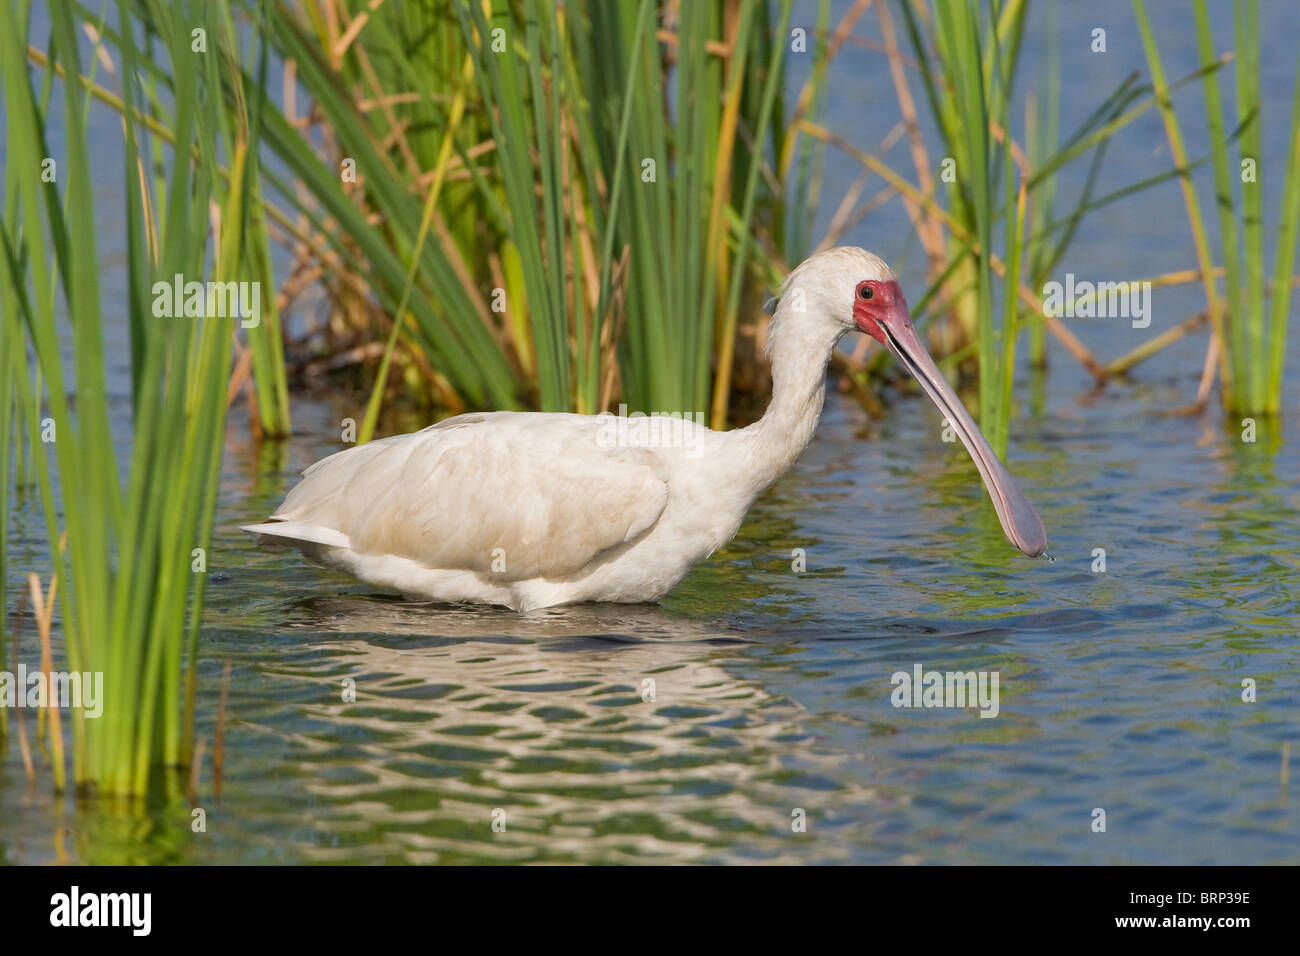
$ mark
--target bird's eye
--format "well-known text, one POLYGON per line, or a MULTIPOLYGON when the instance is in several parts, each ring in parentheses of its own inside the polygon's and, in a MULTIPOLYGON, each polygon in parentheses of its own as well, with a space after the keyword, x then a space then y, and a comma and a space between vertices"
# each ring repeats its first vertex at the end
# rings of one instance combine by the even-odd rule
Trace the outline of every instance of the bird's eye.
POLYGON ((869 300, 873 298, 874 292, 870 286, 863 286, 859 291, 860 298, 864 300, 869 300))

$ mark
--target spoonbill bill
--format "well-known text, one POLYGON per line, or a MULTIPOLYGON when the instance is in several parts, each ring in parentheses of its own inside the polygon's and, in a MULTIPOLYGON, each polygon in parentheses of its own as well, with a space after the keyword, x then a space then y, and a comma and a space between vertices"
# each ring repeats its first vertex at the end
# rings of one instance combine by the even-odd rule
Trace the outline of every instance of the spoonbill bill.
POLYGON ((311 466, 269 521, 244 527, 265 543, 293 546, 310 560, 420 601, 491 603, 523 611, 576 602, 650 602, 663 598, 694 565, 733 538, 752 502, 792 466, 810 442, 822 411, 828 362, 840 337, 854 330, 870 335, 896 356, 945 415, 975 462, 1009 541, 1026 555, 1040 556, 1048 545, 1043 525, 936 366, 914 329, 897 277, 881 259, 859 248, 839 247, 814 255, 794 270, 783 286, 766 341, 774 392, 763 418, 746 428, 716 432, 686 417, 659 432, 678 441, 611 441, 610 415, 502 412, 460 414, 414 433, 378 440, 331 455, 311 466))

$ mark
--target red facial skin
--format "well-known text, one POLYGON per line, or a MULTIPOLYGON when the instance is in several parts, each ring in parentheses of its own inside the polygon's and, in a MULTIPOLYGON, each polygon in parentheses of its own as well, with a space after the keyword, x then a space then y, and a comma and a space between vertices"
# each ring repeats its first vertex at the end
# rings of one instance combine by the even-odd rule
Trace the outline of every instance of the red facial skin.
POLYGON ((905 298, 897 281, 864 280, 855 287, 853 314, 855 324, 859 330, 869 335, 883 345, 887 345, 887 338, 880 324, 908 316, 905 298))

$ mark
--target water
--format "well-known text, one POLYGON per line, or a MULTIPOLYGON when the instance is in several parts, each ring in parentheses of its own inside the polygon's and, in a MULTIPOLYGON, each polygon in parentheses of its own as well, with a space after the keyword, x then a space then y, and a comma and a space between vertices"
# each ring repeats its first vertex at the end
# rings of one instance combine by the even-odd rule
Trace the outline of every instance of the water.
MULTIPOLYGON (((1202 332, 1100 394, 1062 352, 1045 384, 1024 383, 1008 463, 1045 521, 1054 560, 1022 558, 1007 545, 962 447, 942 442, 937 413, 917 398, 900 399, 879 423, 833 392, 816 440, 795 469, 756 505, 733 544, 696 568, 661 606, 558 608, 532 614, 413 606, 285 555, 258 551, 237 526, 270 513, 303 466, 337 448, 338 420, 356 416, 364 395, 296 403, 296 436, 285 448, 255 448, 235 411, 225 462, 203 647, 200 731, 211 750, 223 663, 232 666, 221 794, 208 764, 199 785, 207 832, 195 834, 182 780, 143 809, 52 796, 47 773, 29 790, 15 746, 0 761, 0 862, 181 863, 413 862, 1300 863, 1300 797, 1284 785, 1283 744, 1300 745, 1297 631, 1300 567, 1297 337, 1292 335, 1283 424, 1262 424, 1254 444, 1218 416, 1162 416, 1194 395, 1205 339, 1202 332), (997 672, 1000 712, 894 708, 892 674, 924 670, 997 672), (1093 832, 1094 809, 1105 809, 1106 833, 1093 832), (1257 701, 1243 702, 1243 680, 1255 681, 1257 701), (355 681, 356 702, 343 703, 344 680, 355 681), (791 569, 795 548, 806 554, 806 571, 791 569)), ((1084 279, 1149 275, 1193 262, 1174 185, 1092 219, 1067 264, 1084 279)), ((1198 308, 1195 287, 1158 292, 1153 328, 1074 323, 1100 356, 1114 357, 1198 308)), ((1116 187, 1169 162, 1154 113, 1114 146, 1116 187)), ((910 240, 887 212, 848 238, 907 263, 910 240)), ((43 567, 42 525, 33 511, 19 512, 10 541, 15 568, 43 567)), ((1142 68, 1126 3, 1118 5, 1107 70, 1142 68)), ((860 83, 833 87, 830 126, 855 134, 860 83)), ((1188 71, 1195 43, 1164 26, 1170 75, 1188 71)), ((1295 36, 1296 12, 1265 4, 1263 37, 1295 36)), ((878 61, 859 51, 837 68, 882 81, 878 61)), ((126 438, 126 366, 116 360, 118 439, 126 438)), ((842 190, 856 172, 832 158, 827 180, 842 190)), ((1087 37, 1085 27, 1066 6, 1062 33, 1087 37)), ((29 625, 21 657, 37 660, 29 625)), ((1277 156, 1286 130, 1265 132, 1277 156)))
MULTIPOLYGON (((1064 396, 1021 422, 1010 458, 1052 535, 1054 562, 1024 558, 1008 548, 961 447, 940 442, 937 415, 919 401, 902 401, 870 442, 857 435, 871 424, 848 402, 833 396, 818 439, 793 472, 756 506, 734 544, 697 568, 662 606, 558 608, 532 614, 413 606, 284 555, 254 550, 235 525, 270 509, 290 479, 283 464, 228 454, 205 644, 203 733, 210 739, 222 661, 232 662, 226 767, 219 801, 205 770, 206 834, 191 834, 189 805, 176 797, 142 818, 97 804, 54 804, 45 784, 28 794, 12 752, 0 783, 0 858, 30 862, 417 862, 630 861, 1223 863, 1300 861, 1297 804, 1280 784, 1282 742, 1300 739, 1296 679, 1298 474, 1295 444, 1245 446, 1195 418, 1138 419, 1118 392, 1082 410, 1064 396), (893 708, 891 674, 922 664, 926 670, 999 672, 1001 713, 893 708), (1242 678, 1257 681, 1257 703, 1241 701, 1242 678), (1106 809, 1107 833, 1090 830, 1096 807, 1106 809), (792 549, 806 549, 806 572, 792 572, 792 549), (344 678, 356 681, 356 703, 341 702, 344 678), (1106 572, 1094 572, 1093 548, 1106 548, 1106 572), (792 813, 806 813, 807 832, 792 833, 792 813), (505 811, 505 832, 492 831, 495 810, 505 811)), ((292 471, 331 447, 318 431, 292 445, 292 471)), ((316 405, 299 417, 323 432, 333 411, 316 405)), ((1170 386, 1146 398, 1172 404, 1179 393, 1170 386)))

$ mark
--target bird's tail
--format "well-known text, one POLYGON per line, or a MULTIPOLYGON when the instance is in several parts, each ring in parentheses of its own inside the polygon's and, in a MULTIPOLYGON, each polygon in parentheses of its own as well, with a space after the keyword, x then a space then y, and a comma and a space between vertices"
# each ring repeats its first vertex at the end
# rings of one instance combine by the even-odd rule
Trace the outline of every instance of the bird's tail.
POLYGON ((294 547, 305 545, 315 545, 330 548, 350 548, 350 540, 347 535, 334 529, 312 524, 305 522, 272 520, 266 522, 241 527, 242 530, 258 536, 258 543, 294 547))

